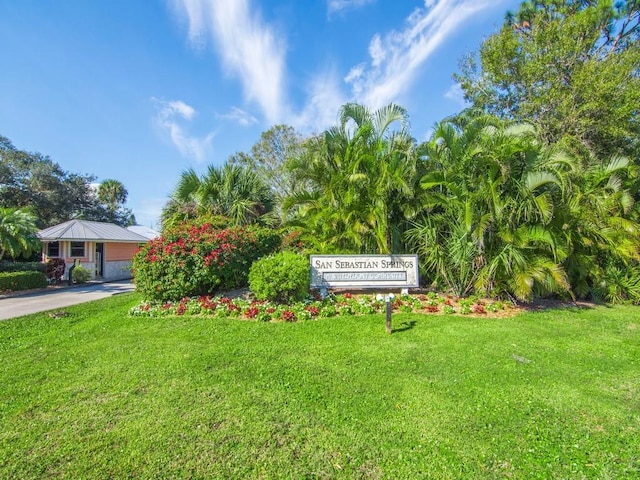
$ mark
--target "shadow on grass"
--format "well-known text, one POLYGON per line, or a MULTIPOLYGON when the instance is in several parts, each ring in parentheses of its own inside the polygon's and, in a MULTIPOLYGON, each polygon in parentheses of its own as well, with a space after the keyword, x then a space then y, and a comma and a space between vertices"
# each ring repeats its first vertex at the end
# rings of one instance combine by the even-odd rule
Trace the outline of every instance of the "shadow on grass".
POLYGON ((407 322, 403 322, 399 327, 393 328, 392 327, 391 333, 394 334, 413 329, 417 323, 415 320, 414 320, 407 322))
POLYGON ((539 311, 544 311, 556 309, 575 309, 586 310, 595 308, 598 306, 608 306, 608 304, 585 301, 567 301, 552 299, 537 299, 532 302, 519 305, 523 310, 532 312, 539 311))

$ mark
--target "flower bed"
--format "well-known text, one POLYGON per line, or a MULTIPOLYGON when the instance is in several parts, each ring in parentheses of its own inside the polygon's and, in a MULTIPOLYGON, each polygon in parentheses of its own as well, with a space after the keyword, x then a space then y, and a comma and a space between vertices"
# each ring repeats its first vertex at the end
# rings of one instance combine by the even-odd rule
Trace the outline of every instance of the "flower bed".
MULTIPOLYGON (((156 317, 171 315, 191 315, 208 316, 216 318, 236 318, 269 322, 276 321, 295 322, 337 316, 385 313, 385 295, 356 295, 349 293, 335 295, 329 295, 325 299, 311 298, 306 301, 290 305, 280 305, 267 302, 237 298, 204 296, 184 298, 177 302, 169 302, 149 301, 143 302, 130 310, 129 315, 156 317)), ((453 314, 483 316, 503 316, 514 313, 515 307, 510 302, 489 301, 472 297, 462 299, 447 295, 439 295, 432 292, 427 294, 394 296, 391 300, 393 312, 410 313, 453 314)))

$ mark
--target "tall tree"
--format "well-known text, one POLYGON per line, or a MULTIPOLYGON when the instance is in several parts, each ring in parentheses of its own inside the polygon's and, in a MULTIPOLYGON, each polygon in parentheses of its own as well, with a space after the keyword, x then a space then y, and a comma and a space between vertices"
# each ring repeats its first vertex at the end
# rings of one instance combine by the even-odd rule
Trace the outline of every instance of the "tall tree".
POLYGON ((98 187, 98 200, 106 208, 106 215, 104 220, 123 226, 127 226, 135 224, 135 218, 130 209, 125 208, 125 204, 128 196, 128 192, 124 185, 119 181, 114 179, 107 179, 100 183, 98 187))
POLYGON ((100 183, 98 190, 98 197, 100 201, 106 205, 109 210, 116 210, 126 202, 128 196, 128 192, 124 186, 120 181, 112 179, 107 179, 100 183))
POLYGON ((306 139, 291 126, 279 124, 262 133, 259 140, 252 147, 250 153, 238 152, 230 158, 230 163, 248 167, 255 170, 261 179, 270 187, 273 192, 276 204, 275 208, 282 219, 283 213, 280 206, 285 198, 294 193, 297 188, 296 179, 289 169, 289 165, 303 154, 306 139))
POLYGON ((563 141, 575 148, 585 146, 598 158, 606 158, 613 154, 626 155, 636 159, 640 153, 640 121, 638 110, 640 103, 640 2, 601 0, 530 0, 524 2, 516 13, 509 13, 500 31, 486 39, 480 48, 478 65, 475 56, 468 56, 462 65, 462 73, 454 76, 460 83, 467 98, 475 109, 520 122, 532 122, 546 145, 563 141))
POLYGON ((95 177, 75 174, 67 172, 49 158, 38 153, 31 153, 17 149, 7 138, 0 136, 0 205, 7 207, 22 208, 29 207, 37 216, 37 225, 42 228, 66 221, 79 216, 92 220, 101 220, 105 213, 91 187, 95 177))
POLYGON ((309 143, 306 155, 293 162, 291 167, 298 180, 305 185, 305 189, 294 193, 285 203, 288 208, 297 207, 299 224, 306 232, 307 239, 316 243, 317 247, 325 250, 338 249, 364 253, 398 253, 403 249, 402 234, 406 224, 406 216, 411 205, 415 176, 415 143, 408 130, 409 124, 407 110, 393 103, 373 112, 361 104, 349 103, 340 108, 340 123, 309 143))
POLYGON ((0 207, 0 260, 7 256, 15 259, 21 256, 27 257, 40 248, 41 244, 36 235, 38 229, 36 225, 36 217, 26 209, 6 208, 0 207))

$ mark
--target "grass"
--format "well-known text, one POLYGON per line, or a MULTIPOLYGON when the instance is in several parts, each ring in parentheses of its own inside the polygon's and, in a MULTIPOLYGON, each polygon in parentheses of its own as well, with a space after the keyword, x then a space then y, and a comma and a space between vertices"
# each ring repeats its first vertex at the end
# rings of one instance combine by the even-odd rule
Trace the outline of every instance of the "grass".
POLYGON ((386 335, 382 315, 332 318, 300 323, 272 323, 191 317, 144 318, 125 315, 141 299, 133 293, 66 309, 70 315, 54 319, 43 313, 0 323, 0 478, 513 478, 640 478, 640 322, 637 307, 569 309, 524 314, 508 319, 394 314, 394 334, 386 335))

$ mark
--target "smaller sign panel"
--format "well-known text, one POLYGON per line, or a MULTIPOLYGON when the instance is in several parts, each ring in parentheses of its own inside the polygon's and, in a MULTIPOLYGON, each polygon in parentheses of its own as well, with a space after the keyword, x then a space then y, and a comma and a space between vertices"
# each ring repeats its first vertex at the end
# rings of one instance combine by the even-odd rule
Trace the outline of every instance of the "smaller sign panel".
POLYGON ((311 279, 311 288, 414 288, 419 286, 418 255, 310 255, 311 279))

